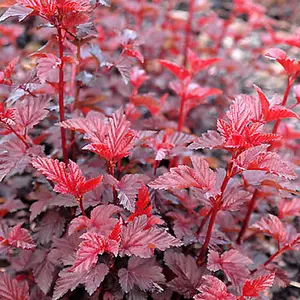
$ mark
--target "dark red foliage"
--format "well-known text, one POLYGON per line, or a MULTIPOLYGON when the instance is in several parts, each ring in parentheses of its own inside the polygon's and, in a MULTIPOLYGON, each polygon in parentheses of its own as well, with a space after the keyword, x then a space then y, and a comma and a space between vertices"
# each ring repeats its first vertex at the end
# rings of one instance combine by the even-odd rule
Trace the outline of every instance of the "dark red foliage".
MULTIPOLYGON (((5 0, 0 2, 0 135, 0 299, 10 300, 89 299, 119 300, 124 299, 166 299, 229 300, 270 299, 285 286, 299 286, 299 258, 296 253, 300 248, 299 220, 300 212, 299 169, 300 141, 299 116, 300 92, 299 29, 294 23, 297 18, 297 1, 225 0, 198 1, 194 0, 5 0)), ((280 299, 294 299, 285 294, 280 299)))

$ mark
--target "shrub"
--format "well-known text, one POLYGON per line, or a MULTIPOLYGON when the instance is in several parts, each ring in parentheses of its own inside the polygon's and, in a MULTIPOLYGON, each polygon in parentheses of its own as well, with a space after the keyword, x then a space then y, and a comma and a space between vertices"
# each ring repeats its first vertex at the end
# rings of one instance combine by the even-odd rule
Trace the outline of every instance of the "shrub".
MULTIPOLYGON (((295 254, 300 246, 299 224, 296 218, 300 212, 298 171, 300 134, 297 107, 300 102, 300 86, 296 83, 300 71, 300 63, 295 54, 300 45, 299 33, 293 24, 294 13, 287 17, 278 6, 268 7, 251 0, 219 1, 170 1, 44 0, 5 0, 1 5, 3 12, 0 25, 1 63, 0 81, 1 85, 0 122, 2 139, 0 144, 1 214, 1 249, 0 298, 10 300, 41 299, 240 299, 271 299, 273 292, 296 281, 283 254, 289 252, 291 262, 296 262, 295 254)), ((287 2, 285 6, 293 11, 293 2, 287 2)))

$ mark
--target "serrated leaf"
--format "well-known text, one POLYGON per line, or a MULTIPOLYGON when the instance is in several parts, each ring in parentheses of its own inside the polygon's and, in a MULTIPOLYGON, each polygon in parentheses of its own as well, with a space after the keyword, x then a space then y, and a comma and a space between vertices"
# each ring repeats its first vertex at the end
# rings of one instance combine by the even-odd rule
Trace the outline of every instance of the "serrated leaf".
POLYGON ((143 291, 151 290, 155 284, 163 283, 165 281, 165 277, 162 273, 162 268, 158 266, 154 258, 144 259, 138 257, 132 256, 129 260, 127 269, 123 268, 118 271, 119 280, 122 288, 126 293, 133 289, 134 285, 136 285, 143 291))
POLYGON ((32 128, 33 126, 37 124, 47 116, 48 112, 47 107, 49 103, 49 99, 46 97, 40 97, 36 99, 36 98, 32 97, 28 97, 24 100, 18 102, 16 106, 16 115, 15 122, 24 130, 32 128))
POLYGON ((278 217, 270 214, 266 217, 262 217, 259 221, 252 225, 252 228, 258 229, 262 232, 271 236, 275 239, 280 243, 285 242, 287 238, 287 233, 283 224, 278 217))
POLYGON ((124 113, 122 107, 117 112, 113 113, 113 114, 109 120, 109 126, 106 127, 106 134, 101 136, 97 140, 97 138, 93 139, 93 143, 86 146, 82 149, 90 150, 103 157, 108 161, 112 160, 116 161, 120 159, 129 155, 130 151, 133 147, 133 143, 135 138, 135 132, 129 128, 130 126, 130 122, 126 120, 126 117, 124 113))
POLYGON ((248 267, 253 261, 239 252, 239 251, 231 249, 233 250, 225 251, 221 256, 215 251, 210 251, 208 257, 208 261, 207 268, 211 271, 217 271, 221 269, 224 272, 230 282, 231 281, 234 285, 238 285, 238 283, 246 279, 250 273, 248 267))
POLYGON ((177 277, 168 282, 167 284, 171 289, 188 298, 194 296, 197 292, 197 288, 199 287, 204 270, 198 267, 196 262, 194 258, 189 255, 187 256, 181 253, 177 253, 169 251, 164 254, 164 260, 167 266, 174 272, 177 277))
POLYGON ((225 138, 221 136, 218 132, 210 130, 206 133, 202 134, 202 136, 196 139, 188 148, 194 150, 207 148, 211 149, 220 147, 224 144, 225 140, 225 138))
POLYGON ((244 285, 243 288, 243 292, 242 292, 244 297, 259 297, 259 293, 262 292, 272 286, 275 278, 275 273, 269 273, 271 274, 265 276, 261 276, 253 280, 247 280, 244 285))
POLYGON ((80 39, 84 38, 90 35, 98 36, 98 32, 93 22, 88 22, 86 23, 81 24, 76 27, 76 36, 80 39))
MULTIPOLYGON (((37 262, 33 269, 33 272, 34 278, 38 286, 43 292, 46 296, 52 284, 53 279, 53 275, 55 268, 55 266, 53 262, 49 259, 49 255, 48 254, 44 254, 41 259, 37 262)), ((34 255, 34 259, 36 258, 37 254, 35 251, 34 255)))
POLYGON ((0 298, 4 300, 29 300, 29 290, 27 282, 19 282, 15 279, 12 278, 9 274, 0 272, 0 298))
POLYGON ((197 300, 237 300, 238 298, 228 292, 227 289, 226 285, 222 281, 215 277, 210 275, 208 275, 203 277, 204 281, 200 286, 198 290, 199 290, 200 294, 195 296, 194 299, 197 300))
POLYGON ((300 203, 299 198, 294 198, 291 200, 282 198, 278 205, 278 214, 279 218, 283 218, 287 216, 300 216, 300 203))
POLYGON ((103 176, 101 175, 95 178, 86 181, 78 165, 74 162, 69 159, 68 170, 64 162, 59 162, 58 160, 54 160, 50 158, 42 157, 34 157, 31 162, 33 166, 39 170, 48 179, 56 183, 54 190, 55 191, 62 194, 69 194, 73 195, 78 199, 84 195, 84 194, 93 189, 102 181, 103 176))
POLYGON ((20 227, 22 227, 22 223, 13 227, 9 232, 7 236, 7 240, 9 245, 13 247, 25 249, 32 249, 36 247, 36 246, 29 233, 29 231, 23 228, 20 227))
POLYGON ((114 240, 110 240, 106 238, 95 233, 89 233, 89 232, 82 235, 81 238, 85 240, 79 245, 79 248, 76 254, 76 260, 71 270, 71 271, 78 272, 88 271, 96 264, 98 256, 106 252, 110 252, 117 256, 118 248, 118 242, 114 240))
POLYGON ((27 149, 26 145, 19 139, 15 137, 4 141, 0 146, 0 181, 2 181, 5 176, 15 175, 13 174, 18 173, 22 173, 25 169, 28 164, 29 164, 31 155, 41 155, 43 147, 36 145, 27 149), (14 149, 14 151, 10 150, 14 149))
POLYGON ((215 173, 210 169, 208 163, 202 158, 195 156, 191 158, 192 162, 194 168, 193 169, 185 165, 181 165, 175 168, 171 168, 169 172, 162 175, 155 180, 148 185, 155 189, 180 189, 192 187, 198 188, 206 192, 213 188, 214 184, 215 186, 216 177, 215 173))
POLYGON ((129 255, 127 256, 135 255, 143 258, 147 258, 152 256, 154 251, 156 248, 162 251, 166 250, 167 248, 180 246, 182 243, 164 230, 156 228, 144 229, 147 225, 147 216, 144 215, 137 217, 131 222, 122 228, 121 236, 120 255, 129 255))
POLYGON ((33 12, 33 9, 24 6, 22 5, 16 4, 11 7, 7 9, 5 13, 1 15, 0 22, 1 22, 5 20, 10 17, 18 17, 19 22, 23 21, 23 20, 33 12))
POLYGON ((58 68, 60 67, 61 63, 61 59, 59 58, 55 55, 51 53, 44 53, 43 56, 38 59, 37 74, 37 75, 43 85, 46 81, 47 80, 51 80, 53 76, 57 76, 58 72, 58 68))
POLYGON ((84 282, 85 288, 88 293, 90 296, 95 292, 102 282, 107 274, 109 273, 109 269, 108 266, 102 263, 97 265, 88 273, 88 274, 85 278, 84 282))
POLYGON ((160 59, 159 62, 161 65, 165 67, 173 73, 178 79, 183 80, 187 78, 190 74, 189 73, 185 68, 181 67, 175 63, 162 59, 160 59))
POLYGON ((261 145, 246 150, 241 153, 235 161, 235 165, 242 170, 262 170, 284 177, 288 179, 295 179, 297 176, 290 163, 283 160, 277 153, 273 152, 267 152, 268 145, 261 145))

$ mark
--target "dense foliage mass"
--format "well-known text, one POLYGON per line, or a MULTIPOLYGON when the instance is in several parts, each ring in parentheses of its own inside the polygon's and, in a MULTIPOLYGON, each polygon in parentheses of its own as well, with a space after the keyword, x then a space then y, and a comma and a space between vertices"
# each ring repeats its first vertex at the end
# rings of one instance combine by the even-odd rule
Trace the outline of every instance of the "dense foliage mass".
POLYGON ((8 300, 89 299, 155 299, 237 300, 256 299, 296 299, 299 286, 300 210, 299 181, 300 128, 299 123, 300 86, 297 82, 300 71, 299 49, 300 45, 299 16, 296 12, 298 1, 273 1, 235 0, 231 1, 179 0, 3 0, 0 5, 2 12, 0 27, 0 132, 0 226, 0 298, 8 300), (275 297, 284 286, 287 294, 275 297))

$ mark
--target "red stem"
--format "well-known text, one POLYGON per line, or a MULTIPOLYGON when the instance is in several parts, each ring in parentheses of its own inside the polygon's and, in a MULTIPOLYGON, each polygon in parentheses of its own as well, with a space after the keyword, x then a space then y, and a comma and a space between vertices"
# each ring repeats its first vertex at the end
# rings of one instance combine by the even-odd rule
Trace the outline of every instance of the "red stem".
POLYGON ((231 161, 228 166, 227 172, 222 184, 221 188, 221 192, 216 198, 214 206, 212 209, 210 220, 207 231, 204 243, 201 249, 197 260, 197 264, 200 265, 204 262, 205 256, 206 253, 209 245, 213 230, 218 211, 219 211, 222 203, 222 200, 223 194, 226 188, 229 181, 233 174, 232 175, 233 166, 233 162, 231 161))
MULTIPOLYGON (((190 0, 188 16, 188 19, 186 24, 185 33, 184 49, 182 50, 184 51, 183 56, 183 67, 187 68, 188 59, 187 61, 188 53, 188 51, 190 43, 191 31, 193 14, 194 8, 195 0, 190 0)), ((179 119, 178 124, 177 131, 181 131, 184 124, 185 118, 184 108, 185 102, 185 94, 183 94, 181 98, 180 110, 179 115, 179 119)), ((183 86, 183 81, 182 84, 182 91, 184 91, 183 86)))
POLYGON ((251 199, 248 205, 247 213, 245 218, 241 229, 239 233, 239 235, 237 239, 237 243, 240 244, 241 244, 242 239, 247 229, 249 224, 250 218, 255 208, 256 203, 256 199, 257 199, 259 192, 256 188, 251 199))
MULTIPOLYGON (((185 102, 185 91, 181 98, 180 108, 179 117, 178 125, 177 130, 178 131, 180 132, 182 129, 184 124, 185 118, 184 108, 185 102)), ((182 84, 183 86, 183 83, 182 84)))
POLYGON ((196 236, 200 236, 199 235, 202 231, 202 230, 207 222, 212 213, 212 209, 210 209, 210 210, 205 216, 202 220, 202 221, 196 233, 196 236))
POLYGON ((193 15, 195 0, 190 0, 188 16, 188 19, 186 24, 185 33, 184 53, 183 61, 183 65, 186 69, 187 66, 187 62, 188 50, 190 44, 190 40, 192 23, 193 15))
MULTIPOLYGON (((288 80, 286 89, 284 95, 282 103, 282 106, 286 106, 286 105, 290 91, 291 88, 294 81, 290 76, 288 79, 288 80)), ((279 125, 280 125, 281 119, 279 119, 275 122, 274 127, 272 133, 275 134, 277 133, 279 125)))
POLYGON ((212 211, 211 217, 210 220, 208 227, 206 236, 205 241, 201 249, 197 260, 197 264, 200 265, 203 263, 207 249, 209 245, 215 222, 219 209, 214 208, 212 211))
POLYGON ((4 124, 11 130, 11 132, 15 134, 24 144, 27 149, 31 148, 30 147, 28 143, 23 136, 22 136, 14 130, 12 126, 6 123, 1 121, 4 124))
POLYGON ((83 196, 81 196, 78 198, 79 206, 80 208, 83 216, 86 216, 83 204, 83 196))
MULTIPOLYGON (((62 33, 62 29, 58 26, 57 28, 59 45, 59 53, 61 61, 61 63, 59 69, 59 106, 60 122, 62 122, 65 120, 64 103, 64 52, 64 48, 63 44, 64 38, 62 33)), ((63 159, 66 164, 68 163, 68 152, 66 142, 66 136, 65 129, 62 127, 60 128, 61 132, 61 139, 63 155, 63 159)))
MULTIPOLYGON (((258 194, 259 194, 257 189, 256 189, 253 194, 251 201, 249 203, 247 213, 242 226, 241 230, 237 239, 237 243, 240 244, 246 231, 248 227, 250 218, 255 208, 256 201, 258 194)), ((294 77, 289 77, 287 83, 286 89, 283 98, 282 102, 282 106, 286 106, 289 94, 294 81, 294 77)), ((272 131, 273 134, 276 134, 278 130, 281 120, 282 119, 280 119, 275 122, 274 127, 272 131)), ((271 144, 268 150, 272 150, 272 146, 271 144)))
POLYGON ((283 247, 283 248, 277 250, 277 252, 276 252, 272 255, 269 257, 269 259, 262 265, 266 266, 270 263, 277 257, 282 254, 286 249, 287 251, 287 247, 283 247))
MULTIPOLYGON (((114 177, 115 169, 116 162, 112 160, 108 161, 108 163, 107 170, 110 175, 114 177)), ((118 201, 118 197, 116 188, 113 185, 113 192, 114 200, 114 204, 117 205, 118 201)))
MULTIPOLYGON (((272 255, 268 258, 268 260, 262 265, 266 266, 270 263, 276 258, 280 255, 287 250, 288 250, 288 246, 285 246, 279 249, 272 255)), ((251 274, 252 274, 256 272, 257 270, 257 268, 253 270, 252 269, 251 274)))

